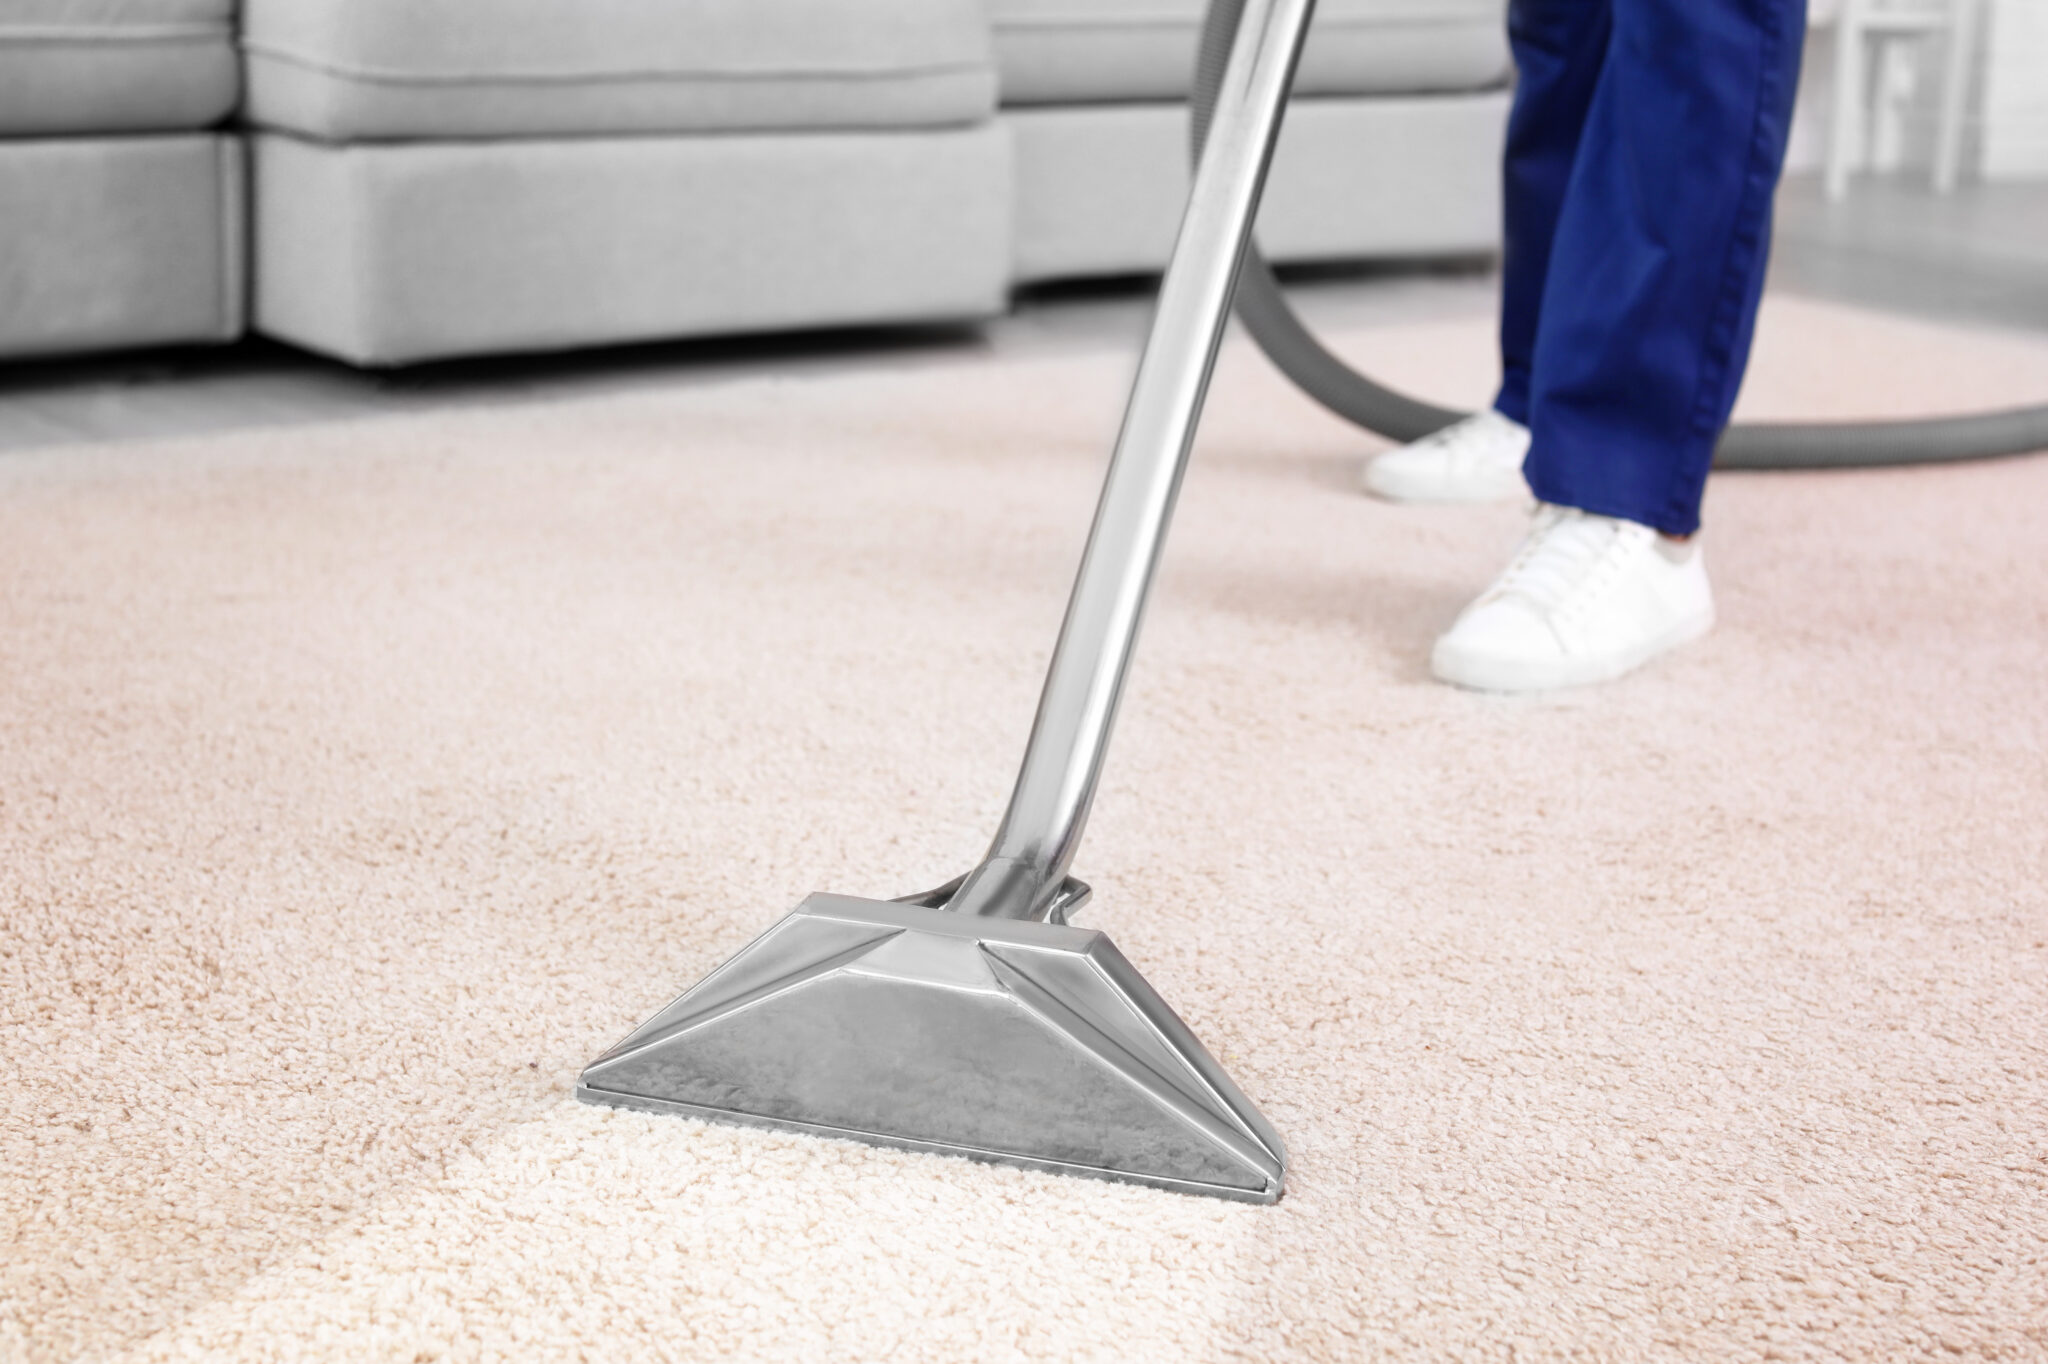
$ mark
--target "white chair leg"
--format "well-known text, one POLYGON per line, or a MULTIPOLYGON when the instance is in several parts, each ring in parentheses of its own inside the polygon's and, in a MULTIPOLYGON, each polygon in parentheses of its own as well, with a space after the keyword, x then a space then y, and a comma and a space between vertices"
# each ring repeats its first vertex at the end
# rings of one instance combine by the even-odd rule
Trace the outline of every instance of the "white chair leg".
POLYGON ((1835 23, 1832 103, 1824 181, 1827 198, 1839 201, 1846 193, 1853 164, 1861 159, 1865 97, 1865 31, 1863 23, 1864 0, 1844 0, 1835 23))
POLYGON ((1980 0, 1950 0, 1950 20, 1948 32, 1948 49, 1943 78, 1934 158, 1933 183, 1936 193, 1945 195, 1953 191, 1958 179, 1962 131, 1977 34, 1980 0))

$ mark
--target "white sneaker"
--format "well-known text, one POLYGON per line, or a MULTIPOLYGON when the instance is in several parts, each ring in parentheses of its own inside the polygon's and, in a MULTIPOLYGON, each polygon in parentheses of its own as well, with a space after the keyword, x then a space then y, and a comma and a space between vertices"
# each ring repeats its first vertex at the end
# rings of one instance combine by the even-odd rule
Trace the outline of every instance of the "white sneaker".
POLYGON ((1430 664, 1438 679, 1482 691, 1521 692, 1576 686, 1619 677, 1665 651, 1705 634, 1714 622, 1714 607, 1698 541, 1678 543, 1639 523, 1541 503, 1531 533, 1503 572, 1435 644, 1430 664))
POLYGON ((1401 502, 1468 502, 1499 501, 1527 495, 1521 471, 1530 443, 1529 429, 1489 407, 1416 442, 1377 456, 1366 464, 1361 480, 1366 491, 1389 500, 1401 502))

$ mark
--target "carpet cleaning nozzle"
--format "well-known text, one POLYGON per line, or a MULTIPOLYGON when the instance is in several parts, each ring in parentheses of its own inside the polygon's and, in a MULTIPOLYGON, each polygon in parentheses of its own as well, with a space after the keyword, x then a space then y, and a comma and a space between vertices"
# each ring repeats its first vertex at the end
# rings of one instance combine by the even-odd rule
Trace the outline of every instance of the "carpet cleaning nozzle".
POLYGON ((1262 1202, 1277 1199, 1285 1166, 1278 1137, 1184 1025, 1102 933, 1044 922, 996 920, 910 905, 818 893, 584 1071, 577 1093, 589 1101, 776 1127, 1262 1202))
POLYGON ((1010 805, 985 861, 956 883, 900 902, 817 894, 585 1069, 576 1091, 586 1101, 808 1132, 1258 1202, 1280 1197, 1287 1161, 1278 1135, 1173 1012, 1103 934, 1066 923, 1088 890, 1067 874, 1092 802, 1154 572, 1189 454, 1314 0, 1246 0, 1204 148, 1010 805))

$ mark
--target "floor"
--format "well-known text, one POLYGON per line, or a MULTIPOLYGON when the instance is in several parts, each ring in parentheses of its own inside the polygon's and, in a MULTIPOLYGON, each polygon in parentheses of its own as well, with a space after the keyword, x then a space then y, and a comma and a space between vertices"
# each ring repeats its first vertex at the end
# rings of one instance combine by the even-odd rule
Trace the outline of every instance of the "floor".
MULTIPOLYGON (((1012 313, 983 326, 896 328, 631 346, 577 354, 456 361, 385 373, 363 372, 256 338, 225 349, 167 351, 14 365, 0 372, 0 452, 64 444, 179 435, 720 381, 742 374, 906 368, 975 353, 1037 355, 1139 345, 1151 295, 1149 279, 1125 279, 1037 290, 1020 296, 1012 313)), ((1772 288, 1914 315, 2048 331, 2048 183, 1969 185, 1943 199, 1915 178, 1865 179, 1840 203, 1827 202, 1816 177, 1789 178, 1780 194, 1772 288)), ((1334 329, 1365 323, 1457 319, 1492 311, 1496 282, 1492 261, 1468 259, 1293 273, 1293 296, 1312 325, 1334 329)))
POLYGON ((1817 176, 1788 179, 1778 196, 1773 285, 1787 290, 1906 313, 2048 331, 2048 181, 1969 185, 1946 197, 1933 194, 1922 178, 1897 177, 1859 180, 1842 202, 1828 202, 1817 176))
MULTIPOLYGON (((1291 1192, 1268 1210, 578 1106, 568 1088, 589 1056, 811 887, 893 895, 958 871, 998 817, 1149 297, 1135 281, 1034 293, 990 326, 693 343, 367 374, 269 345, 0 368, 0 864, 19 888, 0 966, 0 1126, 0 1358, 445 1357, 452 1342, 504 1357, 971 1359, 2048 1357, 2048 1043, 2048 981, 2044 578, 2035 570, 2048 460, 1718 479, 1723 625, 1711 642, 1599 694, 1505 704, 1427 682, 1426 644, 1513 541, 1518 508, 1403 509, 1345 495, 1355 438, 1258 364, 1225 363, 1087 851, 1099 919, 1287 1136, 1291 1192), (770 406, 736 376, 820 375, 770 406), (201 433, 173 457, 146 437, 201 433)), ((2048 399, 2048 185, 1932 198, 1909 184, 1864 186, 1844 207, 1795 182, 1781 202, 1777 288, 1971 325, 1954 329, 1792 300, 1744 398, 1803 413, 2048 399)), ((1299 275, 1303 310, 1377 374, 1483 394, 1495 279, 1486 261, 1299 275)))
MULTIPOLYGON (((577 1104, 571 1086, 590 1059, 814 889, 882 897, 937 884, 969 866, 1000 818, 1131 367, 1120 349, 980 361, 958 341, 787 384, 716 383, 0 457, 0 1325, 0 1360, 248 1360, 1238 1361, 2048 1359, 2048 763, 2048 576, 2038 570, 2048 459, 1716 479, 1711 550, 1722 623, 1707 641, 1598 692, 1497 699, 1432 684, 1427 647, 1527 524, 1518 506, 1414 508, 1349 493, 1361 440, 1235 344, 1225 354, 1076 870, 1097 889, 1080 925, 1105 931, 1283 1135, 1287 1196, 1267 1208, 577 1104)), ((1745 398, 1759 414, 2001 406, 2042 392, 2048 338, 1777 297, 1745 398)), ((1330 333, 1367 370, 1469 402, 1491 381, 1488 314, 1330 333)), ((1073 300, 998 344, 1052 345, 1099 310, 1073 300)), ((1457 278, 1390 285, 1420 308, 1484 292, 1457 278)), ((910 1080, 943 1037, 889 1050, 910 1080)))

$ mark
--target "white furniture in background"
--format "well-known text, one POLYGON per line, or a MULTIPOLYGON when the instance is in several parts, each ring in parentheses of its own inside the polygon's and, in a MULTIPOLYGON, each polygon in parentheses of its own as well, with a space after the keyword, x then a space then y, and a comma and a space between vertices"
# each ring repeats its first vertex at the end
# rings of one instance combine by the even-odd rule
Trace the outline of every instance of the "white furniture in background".
POLYGON ((1888 43, 1944 35, 1948 38, 1940 91, 1933 173, 1934 186, 1940 194, 1953 190, 1957 178, 1965 104, 1982 0, 1839 0, 1835 17, 1835 59, 1833 97, 1825 171, 1826 192, 1832 200, 1844 197, 1853 168, 1863 159, 1874 98, 1872 54, 1888 43))
MULTIPOLYGON (((1258 221, 1259 245, 1276 262, 1340 261, 1486 252, 1498 246, 1500 218, 1500 152, 1508 110, 1510 65, 1502 0, 1319 0, 1258 221)), ((1189 188, 1188 99, 1208 0, 987 0, 1004 123, 1016 151, 1013 283, 1154 272, 1167 263, 1189 188)))
MULTIPOLYGON (((359 365, 800 328, 979 319, 1003 312, 1013 285, 1159 270, 1169 256, 1187 189, 1187 99, 1207 0, 434 0, 241 0, 254 188, 254 330, 359 365)), ((1339 261, 1488 251, 1499 240, 1499 156, 1509 99, 1503 0, 1322 0, 1260 222, 1262 244, 1276 261, 1339 261)))
MULTIPOLYGON (((0 0, 0 357, 231 339, 251 330, 360 365, 778 330, 971 320, 1001 313, 1019 284, 1159 270, 1170 252, 1187 189, 1188 99, 1204 0, 0 0)), ((1264 249, 1280 262, 1341 261, 1488 251, 1498 245, 1501 143, 1510 100, 1503 0, 1322 0, 1259 226, 1264 249)))
POLYGON ((1987 181, 2048 179, 2048 4, 2042 0, 1991 0, 1984 48, 1981 173, 1987 181))
POLYGON ((226 342, 244 332, 244 184, 242 140, 220 126, 237 104, 241 79, 234 41, 234 0, 0 0, 0 357, 57 355, 118 347, 226 342))

